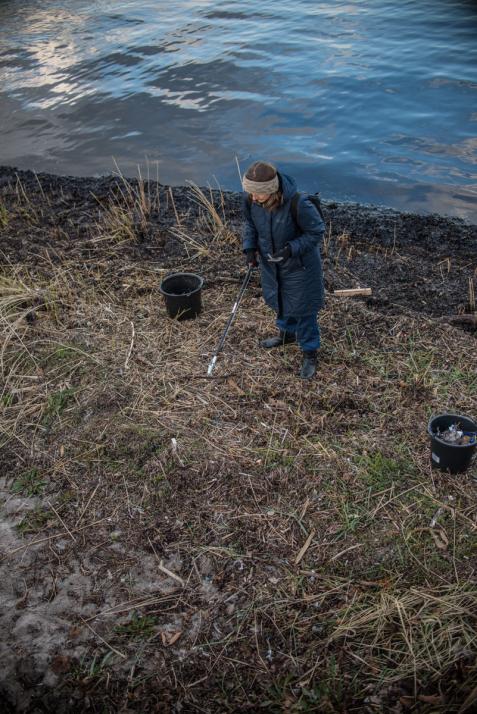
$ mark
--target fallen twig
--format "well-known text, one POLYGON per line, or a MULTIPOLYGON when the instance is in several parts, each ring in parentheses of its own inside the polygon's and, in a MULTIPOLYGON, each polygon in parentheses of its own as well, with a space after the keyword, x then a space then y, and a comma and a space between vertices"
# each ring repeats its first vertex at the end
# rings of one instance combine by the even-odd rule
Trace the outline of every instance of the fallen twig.
POLYGON ((67 532, 74 542, 76 542, 76 539, 61 517, 58 512, 53 505, 49 502, 48 503, 48 504, 54 512, 61 523, 67 532))
POLYGON ((362 544, 358 543, 358 544, 353 545, 341 551, 328 560, 330 561, 329 562, 336 560, 346 553, 356 548, 361 547, 362 544))
POLYGON ((111 645, 100 635, 81 617, 80 619, 96 637, 100 640, 113 652, 119 656, 124 659, 127 659, 127 657, 128 656, 116 649, 111 645))
POLYGON ((182 587, 185 587, 185 581, 179 576, 164 566, 162 561, 161 560, 158 566, 159 570, 165 574, 169 577, 175 580, 179 583, 180 583, 182 587))
POLYGON ((301 549, 297 555, 295 561, 295 565, 298 565, 302 559, 309 547, 316 532, 315 530, 312 530, 309 535, 301 549))

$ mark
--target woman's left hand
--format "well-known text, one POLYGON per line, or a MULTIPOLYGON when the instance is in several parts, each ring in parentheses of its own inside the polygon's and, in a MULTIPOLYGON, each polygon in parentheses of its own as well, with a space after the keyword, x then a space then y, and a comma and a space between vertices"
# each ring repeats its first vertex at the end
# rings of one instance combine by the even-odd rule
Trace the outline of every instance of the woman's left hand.
POLYGON ((273 254, 268 254, 267 258, 269 262, 275 263, 279 263, 284 262, 290 258, 292 253, 290 245, 287 243, 284 248, 277 252, 273 254))

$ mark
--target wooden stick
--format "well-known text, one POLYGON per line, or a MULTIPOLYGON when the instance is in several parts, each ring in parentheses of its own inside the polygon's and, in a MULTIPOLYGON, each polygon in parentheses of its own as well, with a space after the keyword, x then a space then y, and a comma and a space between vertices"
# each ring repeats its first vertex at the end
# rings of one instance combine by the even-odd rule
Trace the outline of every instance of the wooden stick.
POLYGON ((331 562, 339 558, 344 554, 354 549, 362 546, 363 545, 358 543, 358 544, 353 545, 341 551, 332 557, 329 561, 330 562, 331 562))
POLYGON ((124 659, 127 659, 127 656, 123 653, 116 649, 111 645, 100 635, 80 616, 80 618, 82 621, 96 637, 104 643, 110 650, 124 659))
POLYGON ((312 530, 310 533, 303 546, 296 557, 295 561, 295 565, 299 564, 309 547, 314 536, 316 531, 312 530))
POLYGON ((475 313, 476 307, 475 292, 473 278, 469 277, 468 281, 469 291, 468 289, 469 295, 469 306, 471 311, 475 313))
POLYGON ((183 587, 185 587, 185 583, 183 579, 181 577, 174 573, 163 565, 162 561, 160 561, 158 568, 165 574, 169 577, 177 581, 183 587))
POLYGON ((70 536, 75 543, 76 539, 61 517, 60 515, 53 505, 48 501, 48 504, 54 512, 57 517, 62 525, 70 536))
POLYGON ((348 289, 334 290, 333 295, 342 297, 363 296, 369 296, 373 293, 371 288, 356 288, 354 289, 348 289))

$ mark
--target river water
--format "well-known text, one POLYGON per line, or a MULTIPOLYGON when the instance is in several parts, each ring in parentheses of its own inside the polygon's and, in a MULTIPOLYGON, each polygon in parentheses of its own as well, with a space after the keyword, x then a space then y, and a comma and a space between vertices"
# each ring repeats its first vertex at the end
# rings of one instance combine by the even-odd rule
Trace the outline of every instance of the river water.
POLYGON ((61 174, 98 175, 115 171, 115 161, 124 175, 148 174, 172 185, 191 181, 239 190, 238 169, 261 157, 272 161, 296 177, 302 190, 321 190, 322 197, 381 204, 407 210, 457 215, 477 223, 477 3, 467 0, 430 0, 391 2, 387 0, 270 1, 178 0, 114 0, 0 0, 0 163, 61 174))

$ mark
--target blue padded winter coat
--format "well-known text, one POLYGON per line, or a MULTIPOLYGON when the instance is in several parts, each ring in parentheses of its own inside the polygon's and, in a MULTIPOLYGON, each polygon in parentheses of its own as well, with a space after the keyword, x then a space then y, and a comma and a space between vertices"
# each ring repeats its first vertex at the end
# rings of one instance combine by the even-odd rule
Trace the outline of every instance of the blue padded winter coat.
POLYGON ((289 176, 278 173, 284 203, 277 209, 271 212, 250 201, 245 193, 243 199, 244 221, 242 238, 244 251, 258 250, 263 296, 266 303, 282 318, 315 315, 324 304, 324 290, 321 260, 319 247, 325 231, 325 226, 316 208, 307 197, 302 196, 298 203, 297 210, 298 228, 291 212, 291 200, 297 190, 295 180, 289 176), (282 264, 271 263, 266 259, 269 253, 275 253, 284 247, 286 243, 290 244, 292 256, 282 264))

